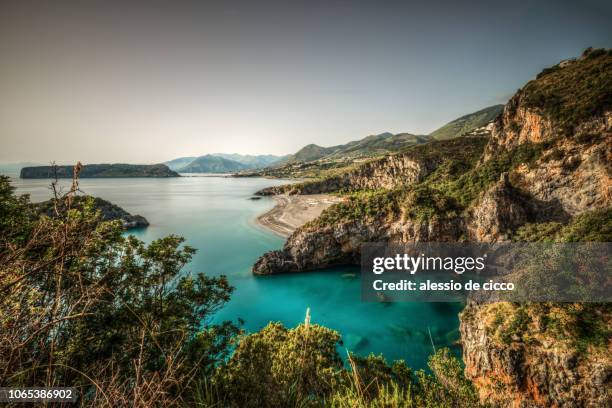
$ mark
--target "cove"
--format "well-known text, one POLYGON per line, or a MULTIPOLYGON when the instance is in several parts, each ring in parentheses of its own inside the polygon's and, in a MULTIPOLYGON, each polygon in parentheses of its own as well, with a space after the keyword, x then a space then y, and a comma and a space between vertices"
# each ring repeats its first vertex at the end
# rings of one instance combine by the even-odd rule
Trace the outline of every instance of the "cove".
MULTIPOLYGON (((436 348, 454 345, 458 339, 460 305, 451 303, 362 303, 358 267, 344 267, 312 272, 258 277, 252 275, 250 269, 258 257, 267 251, 281 248, 285 240, 255 224, 255 217, 273 207, 273 199, 249 200, 253 193, 261 188, 284 183, 288 181, 256 178, 205 177, 183 177, 163 179, 143 178, 108 179, 81 179, 80 186, 85 193, 103 198, 134 214, 144 215, 151 224, 148 228, 130 232, 146 242, 171 234, 184 236, 187 244, 198 250, 186 272, 204 272, 212 276, 224 274, 235 288, 232 298, 215 316, 215 321, 243 319, 246 331, 257 331, 271 321, 279 321, 291 328, 303 321, 307 306, 311 308, 311 321, 336 330, 342 335, 343 347, 361 355, 383 353, 387 360, 404 359, 413 369, 425 368, 428 356, 432 353, 432 339, 436 348)), ((11 181, 19 193, 30 193, 33 201, 50 199, 49 180, 15 179, 11 181)))

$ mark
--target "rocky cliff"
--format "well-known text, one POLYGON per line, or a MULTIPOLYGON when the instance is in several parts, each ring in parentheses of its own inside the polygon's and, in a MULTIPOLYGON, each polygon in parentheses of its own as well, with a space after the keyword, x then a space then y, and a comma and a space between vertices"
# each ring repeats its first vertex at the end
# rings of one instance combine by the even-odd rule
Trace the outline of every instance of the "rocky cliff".
MULTIPOLYGON (((484 145, 475 136, 455 139, 456 146, 435 142, 416 147, 409 152, 368 163, 355 170, 320 181, 293 186, 278 191, 306 194, 313 192, 350 191, 344 202, 329 208, 316 220, 295 231, 282 250, 266 254, 252 267, 255 274, 267 274, 308 270, 341 264, 358 264, 361 244, 365 242, 466 241, 498 242, 513 239, 612 240, 612 51, 588 50, 582 57, 545 70, 523 88, 510 100, 494 123, 484 145)), ((611 401, 609 391, 612 387, 612 362, 609 351, 612 337, 612 315, 609 306, 470 304, 461 316, 461 332, 466 374, 475 384, 483 401, 502 407, 602 407, 611 401)))
MULTIPOLYGON (((353 169, 319 180, 271 187, 258 191, 256 195, 299 194, 318 194, 336 192, 347 192, 357 190, 365 190, 392 189, 406 186, 420 182, 426 177, 445 160, 444 155, 451 152, 462 154, 459 150, 466 146, 465 140, 454 139, 439 144, 441 150, 438 152, 428 146, 415 146, 406 150, 405 152, 369 161, 353 169)), ((483 133, 475 133, 470 139, 478 146, 483 140, 478 136, 483 133)))

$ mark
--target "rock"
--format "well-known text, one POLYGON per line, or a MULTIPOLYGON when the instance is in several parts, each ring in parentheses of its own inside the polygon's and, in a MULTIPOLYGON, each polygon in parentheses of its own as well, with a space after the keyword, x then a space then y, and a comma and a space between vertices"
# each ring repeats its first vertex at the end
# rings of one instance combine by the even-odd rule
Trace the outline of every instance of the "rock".
POLYGON ((473 382, 479 392, 482 401, 498 407, 605 407, 610 397, 609 391, 612 384, 612 366, 599 357, 586 355, 581 357, 573 350, 560 346, 560 339, 550 339, 549 347, 536 341, 525 341, 514 336, 510 344, 499 343, 487 328, 487 315, 495 305, 479 305, 471 304, 462 312, 460 327, 466 376, 473 382))
MULTIPOLYGON (((581 101, 603 101, 594 109, 581 109, 573 105, 578 99, 576 95, 558 95, 542 107, 533 106, 533 96, 521 89, 508 103, 492 127, 490 139, 475 168, 490 171, 490 162, 521 147, 538 149, 530 163, 512 163, 495 183, 487 179, 476 197, 457 214, 416 218, 381 215, 335 222, 308 225, 298 229, 290 236, 282 250, 265 254, 252 269, 257 275, 318 269, 334 265, 359 264, 361 244, 367 242, 426 242, 461 241, 496 242, 509 240, 515 230, 525 224, 553 221, 563 223, 582 213, 612 207, 612 109, 609 97, 590 99, 581 95, 581 101), (573 113, 566 118, 553 116, 560 108, 573 113)), ((547 328, 548 316, 538 314, 538 305, 522 305, 531 320, 523 327, 508 326, 501 342, 490 327, 491 311, 503 303, 483 304, 470 303, 460 316, 460 330, 466 376, 474 383, 482 401, 495 407, 605 407, 612 401, 612 363, 609 339, 594 352, 581 350, 577 347, 584 339, 562 339, 547 328)), ((371 162, 351 171, 321 181, 277 187, 260 192, 261 194, 325 192, 343 190, 400 189, 425 180, 441 162, 403 153, 371 162)), ((597 69, 586 70, 575 78, 587 93, 598 80, 587 75, 605 75, 610 79, 610 51, 604 51, 608 62, 597 69)), ((606 305, 593 305, 593 316, 587 317, 608 329, 612 324, 612 314, 606 305)), ((552 70, 574 69, 584 61, 565 64, 552 70)), ((533 81, 542 80, 544 89, 551 84, 551 77, 546 75, 533 81)), ((564 83, 554 89, 559 93, 569 88, 564 83)), ((457 143, 468 145, 469 140, 459 138, 457 143)), ((561 311, 573 305, 556 305, 561 311)), ((509 304, 507 311, 512 312, 516 306, 509 304)), ((574 327, 578 337, 583 328, 574 327)), ((563 335, 571 336, 571 329, 563 335)), ((573 324, 584 324, 586 319, 573 324)))

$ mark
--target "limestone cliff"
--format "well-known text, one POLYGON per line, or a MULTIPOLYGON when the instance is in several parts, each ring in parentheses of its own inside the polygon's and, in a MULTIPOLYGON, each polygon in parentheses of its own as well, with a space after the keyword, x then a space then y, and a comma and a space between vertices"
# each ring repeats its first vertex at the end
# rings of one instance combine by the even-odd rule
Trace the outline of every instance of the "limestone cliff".
MULTIPOLYGON (((316 220, 295 231, 282 250, 266 254, 252 267, 255 274, 266 274, 310 270, 340 264, 358 264, 361 244, 365 242, 466 241, 498 242, 513 239, 612 240, 612 51, 590 50, 581 57, 545 70, 518 92, 507 104, 493 125, 485 146, 476 149, 478 138, 457 138, 454 147, 438 142, 415 147, 408 152, 369 163, 355 170, 321 181, 289 187, 295 193, 353 191, 344 202, 329 208, 316 220), (445 152, 434 157, 431 152, 445 152)), ((466 375, 476 385, 482 400, 500 407, 602 407, 611 402, 612 364, 609 353, 612 336, 612 313, 607 305, 512 305, 499 303, 487 305, 470 304, 461 315, 461 331, 466 375)))

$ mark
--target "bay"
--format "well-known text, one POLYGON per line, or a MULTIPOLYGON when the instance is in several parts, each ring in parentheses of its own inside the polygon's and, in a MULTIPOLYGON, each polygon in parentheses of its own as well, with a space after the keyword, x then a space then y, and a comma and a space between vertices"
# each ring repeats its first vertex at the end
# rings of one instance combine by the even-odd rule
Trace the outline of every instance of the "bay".
MULTIPOLYGON (((255 218, 275 205, 272 199, 249 200, 254 191, 288 181, 259 178, 202 177, 162 178, 81 179, 80 185, 83 192, 111 201, 133 214, 143 215, 151 224, 148 228, 129 232, 146 242, 171 234, 181 235, 186 238, 186 243, 198 250, 192 261, 187 267, 187 273, 203 272, 211 276, 226 275, 235 289, 231 300, 214 317, 215 321, 244 319, 244 329, 251 331, 259 330, 271 321, 279 321, 291 328, 303 321, 307 307, 311 308, 311 321, 339 331, 343 340, 340 352, 345 356, 345 348, 361 355, 382 354, 389 360, 402 359, 415 369, 426 368, 427 358, 432 352, 432 340, 436 347, 451 346, 458 340, 458 319, 459 305, 440 303, 362 303, 358 267, 345 267, 313 272, 257 277, 251 275, 251 267, 258 257, 266 251, 282 248, 284 240, 256 224, 255 218)), ((11 179, 18 193, 30 193, 33 202, 50 199, 49 180, 11 179)), ((63 180, 62 185, 67 189, 69 180, 63 180)))

